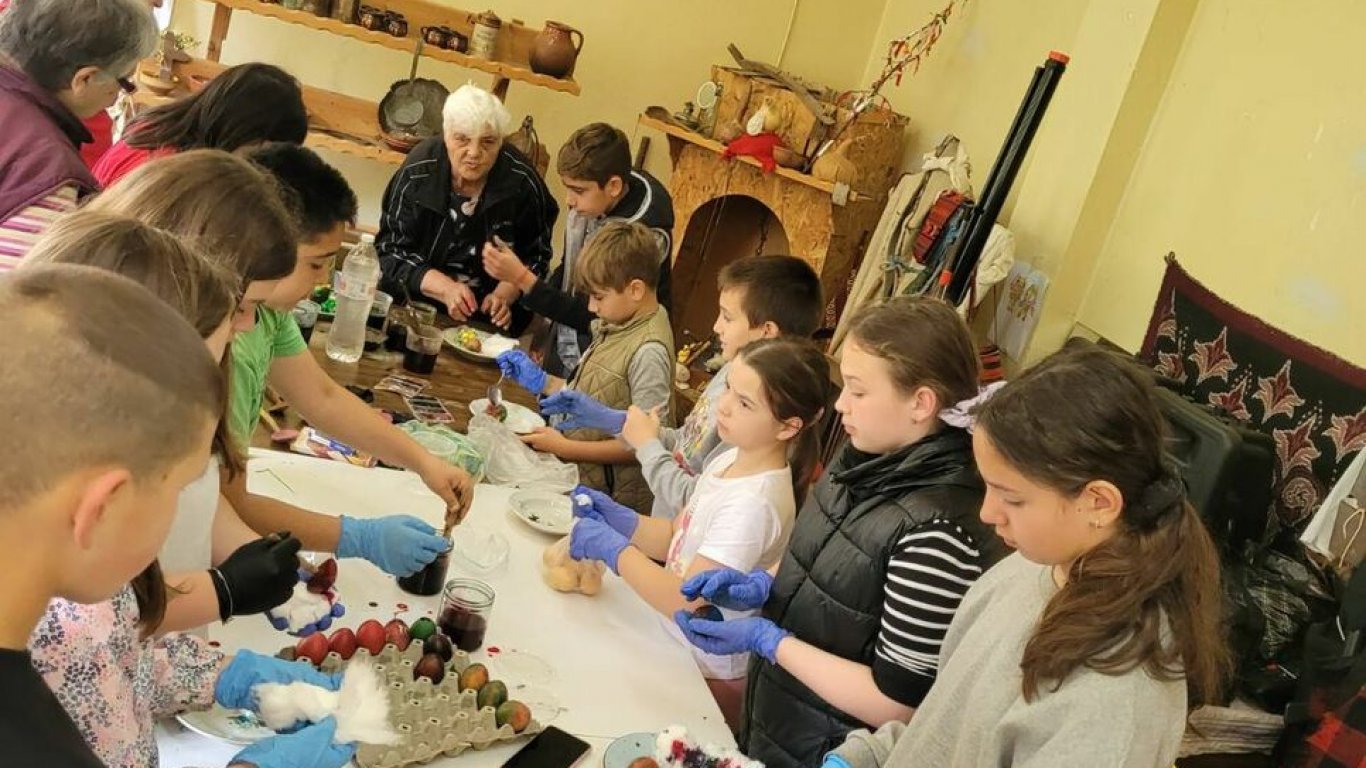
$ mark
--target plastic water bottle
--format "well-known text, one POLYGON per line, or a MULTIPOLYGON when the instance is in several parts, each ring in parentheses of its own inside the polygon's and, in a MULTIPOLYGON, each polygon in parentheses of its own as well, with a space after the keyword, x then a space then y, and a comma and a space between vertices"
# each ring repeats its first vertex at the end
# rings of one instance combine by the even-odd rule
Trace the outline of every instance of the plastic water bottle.
POLYGON ((332 359, 344 363, 356 363, 360 358, 364 349, 367 321, 381 272, 373 236, 367 233, 362 235, 360 242, 347 254, 342 270, 337 273, 333 292, 336 299, 335 313, 326 348, 327 355, 332 359))

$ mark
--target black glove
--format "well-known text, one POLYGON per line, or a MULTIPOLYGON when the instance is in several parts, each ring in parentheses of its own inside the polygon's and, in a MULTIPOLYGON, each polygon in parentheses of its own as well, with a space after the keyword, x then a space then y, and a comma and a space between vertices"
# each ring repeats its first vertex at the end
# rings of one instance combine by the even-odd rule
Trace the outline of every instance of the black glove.
POLYGON ((216 568, 210 569, 219 604, 220 618, 225 622, 229 617, 258 614, 281 605, 289 599, 298 580, 298 554, 302 543, 288 532, 280 532, 249 543, 239 548, 216 568))

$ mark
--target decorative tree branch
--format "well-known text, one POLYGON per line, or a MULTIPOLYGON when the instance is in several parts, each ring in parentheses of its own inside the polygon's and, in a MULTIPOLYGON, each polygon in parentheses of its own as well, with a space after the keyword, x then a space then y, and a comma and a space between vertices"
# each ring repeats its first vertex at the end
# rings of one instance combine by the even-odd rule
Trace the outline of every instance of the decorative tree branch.
POLYGON ((894 79, 896 85, 900 86, 904 73, 908 68, 915 73, 938 41, 956 6, 966 4, 969 0, 952 0, 923 27, 890 42, 885 67, 880 77, 870 87, 870 97, 876 95, 889 80, 894 79))
POLYGON ((862 95, 853 102, 850 116, 832 132, 831 136, 813 156, 807 168, 825 151, 834 146, 861 114, 874 106, 883 87, 893 78, 898 86, 905 72, 909 67, 912 73, 917 72, 921 64, 937 43, 956 6, 966 5, 969 0, 952 0, 920 28, 889 43, 887 59, 882 74, 867 90, 852 92, 862 95))

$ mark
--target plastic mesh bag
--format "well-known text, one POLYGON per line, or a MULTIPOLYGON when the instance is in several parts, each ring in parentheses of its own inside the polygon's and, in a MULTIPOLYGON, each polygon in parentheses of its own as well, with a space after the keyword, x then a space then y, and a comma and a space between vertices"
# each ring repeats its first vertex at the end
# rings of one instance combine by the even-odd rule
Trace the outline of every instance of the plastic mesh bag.
POLYGON ((526 488, 534 488, 559 493, 568 492, 579 484, 578 467, 573 464, 568 464, 549 454, 539 453, 522 443, 518 436, 502 423, 482 413, 473 415, 469 423, 468 435, 478 447, 484 459, 484 480, 490 484, 526 488))

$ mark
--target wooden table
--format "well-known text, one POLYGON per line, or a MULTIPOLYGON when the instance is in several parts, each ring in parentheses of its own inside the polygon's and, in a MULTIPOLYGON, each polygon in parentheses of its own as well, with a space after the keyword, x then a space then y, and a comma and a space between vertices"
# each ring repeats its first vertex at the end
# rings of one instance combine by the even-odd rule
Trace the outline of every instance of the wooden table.
MULTIPOLYGON (((368 353, 356 364, 345 364, 332 360, 325 353, 330 323, 320 322, 310 340, 309 349, 326 373, 343 386, 354 385, 370 389, 388 374, 396 374, 427 380, 432 384, 424 393, 442 400, 455 419, 450 426, 460 432, 466 431, 470 415, 468 404, 473 400, 486 397, 487 390, 498 378, 498 368, 491 363, 476 362, 460 356, 448 346, 444 346, 433 373, 425 376, 405 371, 402 366, 402 354, 381 349, 375 353, 368 353)), ((411 413, 402 397, 395 393, 375 390, 373 406, 405 414, 411 413)), ((505 381, 502 388, 505 399, 537 410, 536 399, 528 391, 511 381, 505 381)), ((258 421, 251 445, 258 448, 285 448, 270 443, 270 429, 258 421)), ((303 421, 291 407, 279 420, 280 426, 297 428, 303 421)))

